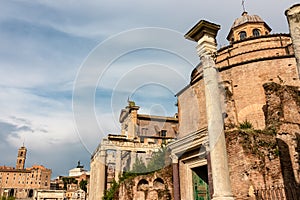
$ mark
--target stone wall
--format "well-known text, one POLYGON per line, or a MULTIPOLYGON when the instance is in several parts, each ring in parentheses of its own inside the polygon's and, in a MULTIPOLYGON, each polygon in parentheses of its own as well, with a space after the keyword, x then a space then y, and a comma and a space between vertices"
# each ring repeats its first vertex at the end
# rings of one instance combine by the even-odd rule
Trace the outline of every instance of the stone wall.
POLYGON ((276 140, 276 136, 270 131, 258 131, 251 129, 247 130, 238 130, 227 132, 226 133, 227 150, 229 166, 230 176, 233 194, 237 200, 255 199, 255 193, 258 189, 284 185, 280 165, 279 152, 276 140))
POLYGON ((299 180, 300 170, 299 165, 300 143, 300 91, 298 87, 288 86, 271 82, 263 85, 266 98, 266 103, 263 107, 265 116, 266 129, 262 130, 246 129, 242 129, 226 132, 227 149, 231 181, 233 193, 236 199, 259 199, 264 197, 264 195, 275 195, 279 195, 274 199, 296 199, 300 196, 299 191, 299 180))
POLYGON ((286 184, 300 184, 300 169, 299 165, 300 151, 300 88, 272 83, 264 84, 265 92, 266 90, 267 103, 265 109, 267 127, 274 127, 277 132, 277 138, 280 150, 282 154, 281 159, 282 172, 284 176, 284 180, 286 184))
POLYGON ((205 105, 204 100, 205 95, 204 90, 204 85, 203 81, 195 83, 197 84, 192 85, 188 88, 182 93, 178 95, 178 107, 179 129, 179 133, 178 138, 182 138, 185 136, 202 128, 207 124, 206 113, 205 105))
POLYGON ((295 55, 297 62, 298 74, 300 78, 300 5, 299 3, 294 5, 287 10, 286 10, 285 14, 287 17, 289 25, 290 33, 292 38, 294 51, 295 51, 295 55))
POLYGON ((169 166, 159 171, 146 175, 140 175, 133 178, 129 178, 120 184, 119 188, 114 197, 114 199, 125 200, 169 200, 174 199, 173 196, 172 170, 170 166, 169 166))

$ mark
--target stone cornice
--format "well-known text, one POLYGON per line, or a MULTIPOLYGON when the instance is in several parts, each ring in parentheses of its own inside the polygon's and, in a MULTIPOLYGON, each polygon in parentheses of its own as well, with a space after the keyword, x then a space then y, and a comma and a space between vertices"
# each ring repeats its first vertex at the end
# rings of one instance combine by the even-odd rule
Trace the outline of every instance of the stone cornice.
MULTIPOLYGON (((230 65, 220 66, 216 68, 220 71, 218 72, 220 72, 228 70, 234 67, 240 66, 251 63, 265 61, 279 59, 292 58, 296 56, 293 54, 289 54, 287 55, 283 55, 275 56, 265 57, 257 58, 236 63, 230 65)), ((191 83, 187 86, 186 86, 185 90, 189 88, 189 87, 197 82, 202 79, 203 79, 203 74, 200 74, 198 77, 191 81, 191 83)), ((181 92, 182 93, 184 90, 181 91, 181 92)), ((179 93, 178 95, 180 95, 179 93)))
POLYGON ((207 21, 205 20, 200 20, 196 25, 185 34, 185 38, 193 41, 198 42, 199 39, 204 35, 206 35, 215 36, 220 28, 220 25, 215 24, 207 21))
POLYGON ((138 119, 146 119, 158 121, 165 121, 178 122, 178 118, 172 117, 157 116, 153 115, 142 114, 138 114, 138 119))
POLYGON ((208 138, 207 132, 207 128, 204 128, 192 133, 191 133, 186 136, 175 141, 167 145, 167 147, 171 149, 171 152, 175 154, 179 157, 184 153, 196 148, 200 148, 203 144, 207 142, 208 138))
POLYGON ((264 38, 281 37, 281 36, 286 37, 291 37, 289 33, 275 33, 273 34, 265 35, 249 37, 242 40, 238 40, 233 42, 226 46, 222 47, 221 48, 217 50, 217 52, 224 51, 224 49, 232 48, 232 46, 239 43, 243 43, 247 41, 260 39, 264 38))

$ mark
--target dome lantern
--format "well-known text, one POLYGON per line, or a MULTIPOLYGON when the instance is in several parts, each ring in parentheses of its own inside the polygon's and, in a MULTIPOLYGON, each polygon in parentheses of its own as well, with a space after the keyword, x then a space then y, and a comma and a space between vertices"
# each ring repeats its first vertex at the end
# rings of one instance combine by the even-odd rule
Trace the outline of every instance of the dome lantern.
POLYGON ((268 35, 271 31, 272 30, 266 23, 262 18, 257 15, 249 15, 245 10, 240 17, 236 19, 231 27, 230 31, 227 37, 227 40, 231 42, 242 40, 251 37, 257 37, 263 35, 268 35))

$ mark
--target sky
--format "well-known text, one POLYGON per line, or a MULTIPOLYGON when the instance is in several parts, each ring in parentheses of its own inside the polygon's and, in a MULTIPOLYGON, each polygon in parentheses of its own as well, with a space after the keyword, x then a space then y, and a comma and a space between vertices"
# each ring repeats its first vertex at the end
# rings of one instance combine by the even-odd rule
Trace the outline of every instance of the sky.
MULTIPOLYGON (((109 133, 118 134, 120 130, 119 117, 120 112, 127 104, 128 99, 135 101, 140 108, 139 113, 173 116, 177 111, 175 94, 188 84, 191 71, 199 62, 194 42, 184 39, 184 35, 201 19, 222 25, 217 37, 218 47, 227 46, 226 37, 233 22, 243 11, 241 0, 229 0, 225 1, 213 0, 208 1, 194 0, 180 1, 172 0, 153 0, 149 1, 131 0, 114 1, 102 0, 0 0, 0 123, 0 165, 15 166, 17 149, 24 144, 28 149, 26 167, 36 164, 52 169, 52 178, 61 175, 68 175, 68 170, 76 167, 78 159, 88 170, 91 155, 103 137, 109 133)), ((288 26, 284 11, 298 1, 291 0, 245 0, 245 7, 249 14, 257 14, 273 29, 272 33, 288 33, 288 26)))

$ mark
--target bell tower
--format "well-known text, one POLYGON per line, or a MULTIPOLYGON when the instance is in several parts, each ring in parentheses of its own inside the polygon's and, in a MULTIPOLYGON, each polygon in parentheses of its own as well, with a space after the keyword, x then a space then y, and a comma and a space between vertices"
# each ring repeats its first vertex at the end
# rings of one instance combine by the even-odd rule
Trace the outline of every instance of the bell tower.
POLYGON ((27 150, 24 145, 23 146, 19 148, 18 153, 16 165, 16 169, 24 169, 25 165, 26 156, 27 150))

